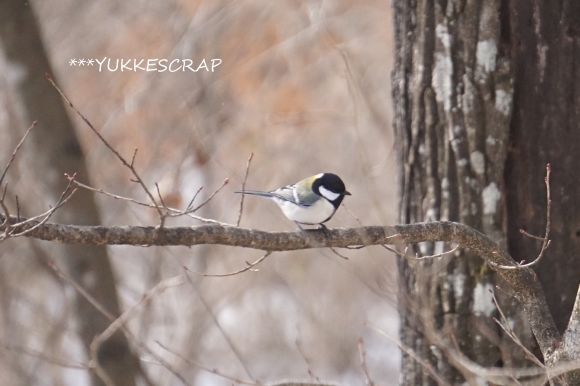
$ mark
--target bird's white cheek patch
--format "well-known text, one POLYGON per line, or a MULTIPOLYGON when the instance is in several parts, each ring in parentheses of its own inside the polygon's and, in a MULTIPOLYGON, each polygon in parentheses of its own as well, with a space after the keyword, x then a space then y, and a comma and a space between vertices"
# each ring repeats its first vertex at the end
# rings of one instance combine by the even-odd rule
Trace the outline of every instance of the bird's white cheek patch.
POLYGON ((340 196, 340 194, 332 192, 328 190, 322 186, 321 187, 320 185, 319 190, 322 196, 331 201, 333 201, 340 196))

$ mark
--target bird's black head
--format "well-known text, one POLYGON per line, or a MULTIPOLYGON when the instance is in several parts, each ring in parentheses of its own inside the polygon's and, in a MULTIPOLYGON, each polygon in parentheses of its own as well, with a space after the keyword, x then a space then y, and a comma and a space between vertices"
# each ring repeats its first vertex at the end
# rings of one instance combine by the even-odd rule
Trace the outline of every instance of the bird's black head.
POLYGON ((312 190, 317 194, 327 199, 336 207, 340 205, 345 195, 352 195, 346 189, 344 184, 342 180, 337 175, 330 173, 322 173, 317 175, 312 185, 312 190))

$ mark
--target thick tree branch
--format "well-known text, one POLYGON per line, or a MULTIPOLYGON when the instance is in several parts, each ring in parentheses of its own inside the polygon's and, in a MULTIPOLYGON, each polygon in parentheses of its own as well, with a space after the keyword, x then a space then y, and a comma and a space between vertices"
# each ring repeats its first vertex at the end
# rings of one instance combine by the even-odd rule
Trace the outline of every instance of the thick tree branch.
POLYGON ((326 232, 315 230, 303 232, 270 232, 244 229, 232 226, 206 225, 191 227, 93 226, 81 226, 54 224, 38 224, 34 222, 23 222, 12 216, 7 222, 0 214, 1 231, 13 224, 20 222, 21 226, 15 228, 16 233, 33 229, 24 236, 50 241, 72 244, 99 245, 174 246, 188 246, 206 244, 215 244, 250 248, 268 251, 284 251, 330 247, 342 248, 365 245, 404 244, 441 241, 457 243, 462 247, 470 249, 490 264, 514 289, 514 295, 523 306, 547 364, 552 364, 556 360, 555 351, 560 345, 561 338, 556 328, 546 303, 543 291, 535 274, 530 268, 520 266, 510 256, 488 237, 468 226, 452 222, 435 222, 390 226, 369 226, 354 228, 331 229, 326 232), (506 269, 501 266, 518 267, 518 269, 506 269))
MULTIPOLYGON (((4 231, 7 226, 18 223, 23 224, 11 229, 18 232, 26 231, 37 226, 25 236, 47 241, 53 241, 69 244, 92 245, 174 246, 189 246, 207 244, 215 244, 250 248, 269 251, 285 251, 315 248, 334 247, 343 248, 355 245, 377 245, 389 243, 393 243, 395 233, 391 227, 372 226, 368 227, 330 230, 327 234, 320 230, 309 230, 305 232, 269 232, 239 228, 234 226, 210 225, 187 227, 179 227, 105 226, 81 226, 46 223, 39 226, 37 221, 24 222, 25 219, 11 216, 7 224, 0 225, 0 231, 4 231)), ((0 214, 0 223, 5 222, 5 217, 0 214)))

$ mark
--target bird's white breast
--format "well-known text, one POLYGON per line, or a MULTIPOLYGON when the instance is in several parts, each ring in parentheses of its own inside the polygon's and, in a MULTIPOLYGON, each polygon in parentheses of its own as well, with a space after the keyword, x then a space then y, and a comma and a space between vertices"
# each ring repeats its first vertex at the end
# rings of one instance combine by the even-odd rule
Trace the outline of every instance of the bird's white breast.
POLYGON ((332 216, 335 211, 334 207, 331 203, 324 199, 319 199, 312 205, 307 207, 303 207, 284 200, 279 199, 275 197, 271 197, 279 206, 286 217, 291 220, 302 224, 313 225, 322 223, 332 216))

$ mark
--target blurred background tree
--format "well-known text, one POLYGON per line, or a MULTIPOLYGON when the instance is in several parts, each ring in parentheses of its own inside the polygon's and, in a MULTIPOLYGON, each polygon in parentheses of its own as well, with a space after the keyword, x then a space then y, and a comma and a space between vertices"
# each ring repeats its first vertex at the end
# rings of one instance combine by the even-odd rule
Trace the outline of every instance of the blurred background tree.
MULTIPOLYGON (((31 137, 34 156, 32 168, 43 172, 35 174, 34 180, 44 195, 43 199, 54 204, 65 189, 68 182, 63 177, 65 173, 76 173, 81 180, 90 181, 83 154, 72 123, 68 117, 59 94, 55 94, 51 84, 47 82, 43 72, 52 73, 42 42, 39 29, 30 7, 21 2, 0 0, 0 35, 7 63, 20 73, 12 84, 15 98, 20 108, 22 122, 39 120, 38 130, 33 130, 31 137)), ((53 253, 57 253, 71 276, 77 281, 111 314, 118 315, 120 311, 114 275, 105 247, 64 245, 55 247, 51 254, 34 245, 37 263, 46 264, 53 259, 53 253)), ((99 348, 99 361, 114 383, 134 386, 138 368, 138 361, 131 353, 123 335, 119 332, 99 348)), ((53 220, 61 223, 91 225, 100 225, 100 217, 92 192, 82 191, 72 197, 67 204, 55 213, 53 220)), ((95 336, 108 327, 110 321, 83 297, 75 294, 74 299, 77 326, 79 336, 87 349, 95 336)), ((7 127, 16 139, 20 131, 16 127, 7 127)), ((99 385, 103 383, 93 374, 92 384, 99 385)), ((9 301, 6 310, 12 309, 9 301)), ((8 344, 16 344, 10 338, 8 344)), ((31 373, 26 384, 32 380, 31 373)))
MULTIPOLYGON (((96 3, 48 0, 17 4, 34 13, 48 58, 26 66, 13 58, 43 56, 41 45, 34 51, 9 39, 9 27, 25 35, 32 33, 33 24, 2 23, 0 63, 0 162, 5 162, 31 120, 39 120, 34 143, 26 144, 9 176, 10 192, 18 194, 22 215, 32 215, 47 209, 66 181, 61 173, 79 173, 79 180, 106 191, 143 200, 144 195, 129 174, 73 113, 67 109, 76 131, 69 130, 61 107, 54 104, 58 95, 43 77, 51 71, 72 102, 125 157, 130 158, 135 147, 139 148, 136 165, 151 190, 158 181, 167 205, 184 207, 201 185, 200 203, 228 176, 231 184, 204 207, 202 215, 227 222, 236 222, 240 198, 230 193, 241 185, 248 155, 254 153, 247 188, 271 189, 322 171, 339 173, 353 195, 345 203, 352 215, 342 207, 328 225, 332 227, 394 223, 396 202, 394 154, 390 115, 391 24, 389 2, 373 1, 306 2, 228 1, 123 2, 108 0, 96 3), (216 58, 223 60, 215 72, 179 72, 111 71, 69 64, 71 59, 105 59, 190 59, 195 63, 216 58), (25 86, 36 89, 34 97, 26 97, 25 86)), ((191 277, 187 284, 167 291, 142 308, 128 326, 140 341, 166 360, 190 384, 229 385, 232 381, 194 366, 155 344, 157 340, 180 356, 235 377, 267 383, 282 379, 322 380, 355 385, 365 381, 357 343, 362 336, 369 373, 379 383, 391 384, 398 375, 398 349, 362 323, 368 320, 395 338, 397 331, 395 262, 382 248, 366 248, 345 261, 325 249, 275 254, 259 267, 261 271, 227 278, 191 277)), ((221 273, 237 270, 257 253, 222 247, 136 249, 128 247, 97 248, 100 258, 77 258, 90 248, 69 248, 36 241, 7 240, 0 249, 0 297, 4 311, 0 320, 0 379, 3 384, 68 385, 98 384, 82 366, 88 359, 84 344, 103 328, 102 316, 77 296, 70 283, 57 277, 46 264, 48 260, 67 271, 115 314, 135 304, 155 283, 183 272, 183 265, 200 272, 221 273)), ((56 222, 156 225, 156 212, 98 195, 95 208, 83 198, 56 222)), ((124 376, 139 384, 181 384, 180 380, 143 350, 131 347, 145 373, 139 375, 128 351, 124 376)), ((273 203, 247 198, 241 226, 269 230, 294 230, 273 203)), ((1 0, 3 19, 16 1, 1 0)), ((183 219, 169 221, 167 225, 196 225, 183 219)))

